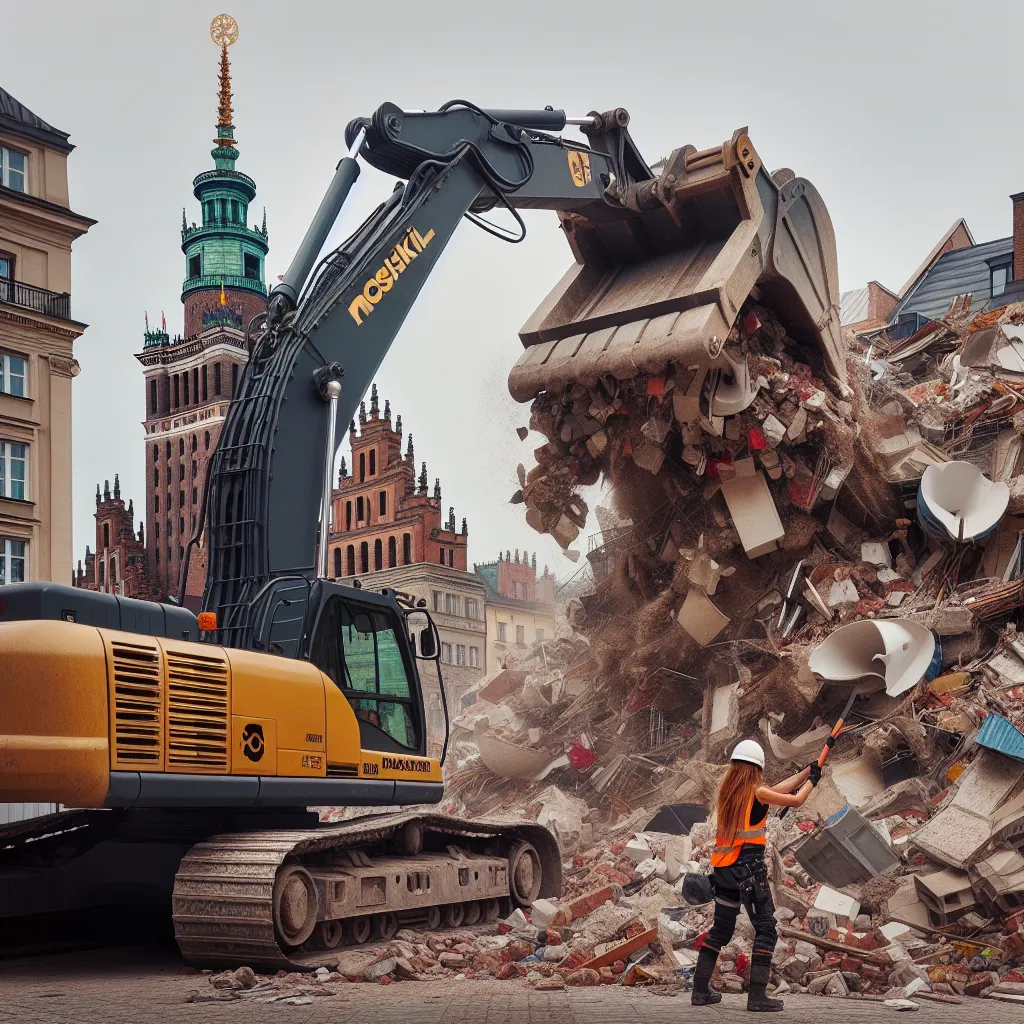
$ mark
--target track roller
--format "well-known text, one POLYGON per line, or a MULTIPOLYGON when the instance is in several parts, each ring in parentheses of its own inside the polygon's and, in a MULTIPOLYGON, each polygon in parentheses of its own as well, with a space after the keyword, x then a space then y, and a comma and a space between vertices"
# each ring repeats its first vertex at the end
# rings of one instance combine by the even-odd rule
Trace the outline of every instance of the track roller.
POLYGON ((316 886, 310 873, 303 867, 296 865, 289 865, 280 872, 275 882, 273 893, 273 916, 275 928, 284 943, 292 947, 300 946, 311 936, 316 925, 318 910, 318 896, 316 886))

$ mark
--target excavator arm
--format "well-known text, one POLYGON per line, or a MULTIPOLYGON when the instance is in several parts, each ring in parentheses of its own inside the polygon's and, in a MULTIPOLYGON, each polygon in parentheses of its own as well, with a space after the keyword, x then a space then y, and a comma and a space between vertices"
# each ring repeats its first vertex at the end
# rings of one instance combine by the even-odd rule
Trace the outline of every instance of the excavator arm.
POLYGON ((209 558, 204 608, 217 613, 219 643, 239 647, 261 646, 256 624, 266 618, 266 608, 289 583, 290 600, 301 604, 308 589, 296 584, 313 576, 318 518, 322 519, 335 453, 334 437, 340 437, 424 284, 458 224, 467 216, 475 220, 497 205, 515 211, 521 208, 553 209, 600 221, 621 218, 621 197, 652 176, 628 137, 623 111, 584 118, 595 144, 571 144, 540 129, 565 127, 565 115, 559 111, 484 111, 466 104, 450 105, 436 113, 407 113, 387 103, 369 119, 348 125, 349 156, 341 161, 332 184, 291 267, 271 295, 266 322, 252 325, 250 360, 231 405, 208 476, 205 528, 209 558), (314 268, 314 262, 358 172, 358 156, 379 169, 406 179, 346 242, 314 268))
MULTIPOLYGON (((518 400, 611 375, 621 379, 695 365, 719 368, 715 408, 730 416, 748 407, 757 393, 756 379, 735 341, 736 316, 751 296, 772 306, 823 372, 841 381, 846 370, 839 330, 836 245, 828 212, 813 185, 785 168, 769 175, 743 128, 720 146, 700 152, 690 145, 674 151, 654 174, 627 133, 629 116, 622 108, 569 121, 561 110, 486 110, 456 100, 435 112, 407 112, 390 103, 346 128, 349 148, 288 272, 271 294, 265 321, 250 325, 251 357, 209 468, 206 510, 192 545, 205 528, 208 568, 204 608, 217 613, 219 643, 301 653, 317 600, 311 600, 318 521, 327 529, 335 446, 456 226, 465 218, 512 242, 526 235, 520 209, 556 210, 576 261, 519 334, 526 350, 509 377, 510 392, 518 400), (403 181, 344 244, 317 263, 326 238, 359 171, 359 158, 403 181), (481 217, 503 206, 519 225, 519 233, 500 230, 481 217), (573 143, 551 133, 578 125, 589 143, 573 143), (282 636, 278 621, 294 623, 293 635, 282 636)), ((323 535, 319 576, 326 576, 327 544, 323 535)))

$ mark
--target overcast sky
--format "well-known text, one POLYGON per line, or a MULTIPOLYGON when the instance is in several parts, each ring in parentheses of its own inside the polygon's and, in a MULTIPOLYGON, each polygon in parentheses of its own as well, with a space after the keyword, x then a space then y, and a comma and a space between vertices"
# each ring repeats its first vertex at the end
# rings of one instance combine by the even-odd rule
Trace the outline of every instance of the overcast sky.
MULTIPOLYGON (((250 222, 266 207, 270 237, 268 282, 284 271, 344 150, 344 124, 389 100, 409 109, 429 109, 455 97, 494 107, 561 107, 576 115, 623 105, 632 113, 631 132, 650 162, 680 145, 717 146, 745 124, 768 169, 789 166, 816 184, 835 222, 843 290, 874 278, 897 290, 956 217, 965 216, 978 242, 1011 234, 1010 193, 1024 189, 1015 45, 1023 17, 1014 3, 879 2, 837 3, 703 2, 642 5, 521 0, 508 6, 450 0, 379 4, 189 0, 128 2, 36 0, 4 5, 0 26, 0 85, 44 119, 71 134, 70 189, 72 207, 99 221, 74 247, 72 313, 91 326, 75 348, 83 371, 74 384, 75 558, 92 542, 95 483, 120 472, 123 494, 143 506, 143 388, 139 362, 145 310, 156 325, 165 310, 172 334, 182 330, 180 224, 183 205, 190 222, 200 218, 190 181, 212 165, 218 53, 207 32, 211 17, 225 9, 240 22, 240 40, 231 48, 238 166, 258 183, 250 222)), ((533 550, 562 577, 575 570, 552 541, 534 535, 507 497, 516 489, 515 463, 530 460, 536 435, 522 445, 513 432, 529 415, 509 397, 505 378, 522 350, 516 332, 572 260, 553 213, 527 214, 529 238, 519 246, 504 244, 467 224, 459 230, 384 362, 377 383, 414 436, 417 455, 442 482, 444 504, 470 520, 469 562, 492 560, 505 547, 533 550)), ((360 179, 343 227, 354 225, 391 190, 389 180, 368 168, 360 179)))

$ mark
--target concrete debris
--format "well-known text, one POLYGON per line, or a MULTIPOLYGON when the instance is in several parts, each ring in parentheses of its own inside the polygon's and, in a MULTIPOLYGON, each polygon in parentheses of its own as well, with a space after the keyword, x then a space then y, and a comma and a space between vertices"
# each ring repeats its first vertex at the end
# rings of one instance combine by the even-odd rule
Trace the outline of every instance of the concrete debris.
MULTIPOLYGON (((972 316, 963 302, 907 339, 873 338, 873 359, 851 338, 847 381, 839 381, 759 298, 746 302, 723 346, 735 375, 711 366, 667 366, 659 376, 601 377, 536 396, 529 426, 542 437, 532 468, 518 467, 516 497, 531 528, 553 536, 569 557, 583 550, 591 578, 574 590, 552 637, 509 654, 504 665, 463 698, 453 717, 442 813, 544 822, 558 838, 564 862, 564 891, 497 922, 437 933, 408 929, 402 938, 324 955, 325 975, 258 976, 251 989, 212 975, 209 990, 233 998, 310 998, 365 979, 498 978, 546 990, 606 984, 688 985, 714 906, 690 907, 680 895, 685 873, 707 873, 716 832, 709 814, 731 745, 741 736, 765 736, 769 783, 817 757, 851 691, 859 694, 810 800, 784 819, 770 817, 766 853, 781 935, 773 960, 773 987, 841 998, 878 998, 894 1009, 981 996, 1020 1001, 1024 976, 1024 761, 1016 759, 1024 731, 1024 638, 1016 631, 1024 598, 1024 379, 1012 340, 1024 335, 1024 303, 972 316), (599 532, 589 535, 585 488, 604 480, 612 497, 594 510, 599 532)), ((747 985, 751 929, 742 915, 735 939, 723 952, 712 984, 728 992, 747 985)))

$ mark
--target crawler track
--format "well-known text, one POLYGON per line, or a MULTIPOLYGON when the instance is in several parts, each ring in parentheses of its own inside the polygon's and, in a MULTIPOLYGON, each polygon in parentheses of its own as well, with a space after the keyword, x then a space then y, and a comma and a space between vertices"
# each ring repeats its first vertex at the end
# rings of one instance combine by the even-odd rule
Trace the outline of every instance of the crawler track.
MULTIPOLYGON (((393 840, 410 824, 420 827, 425 842, 435 849, 450 846, 481 850, 503 843, 529 842, 539 855, 541 874, 540 895, 556 895, 561 889, 561 859, 553 834, 537 824, 491 820, 467 820, 441 815, 402 813, 366 818, 343 824, 291 831, 258 831, 216 836, 191 848, 181 862, 174 883, 173 914, 175 935, 183 956, 196 963, 215 965, 256 965, 264 967, 309 969, 337 960, 337 950, 314 949, 307 941, 294 948, 283 943, 275 919, 275 885, 284 866, 325 864, 352 851, 372 849, 393 840)), ((385 904, 373 906, 374 914, 404 914, 401 907, 385 904)))

